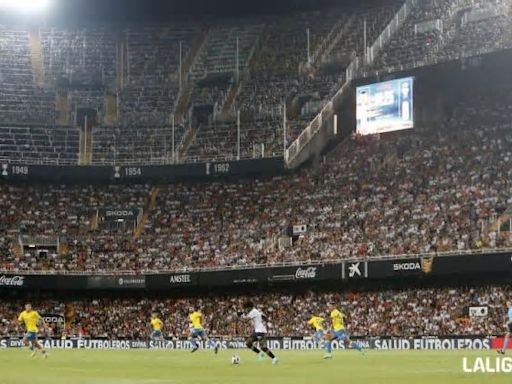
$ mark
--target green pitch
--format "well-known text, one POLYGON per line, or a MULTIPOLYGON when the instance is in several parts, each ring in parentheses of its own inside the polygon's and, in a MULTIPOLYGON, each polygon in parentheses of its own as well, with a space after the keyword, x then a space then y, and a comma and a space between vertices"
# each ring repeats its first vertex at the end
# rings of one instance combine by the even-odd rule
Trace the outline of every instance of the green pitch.
POLYGON ((462 357, 495 357, 495 351, 370 351, 364 356, 355 351, 337 351, 331 361, 323 361, 321 351, 309 351, 277 352, 281 362, 274 367, 268 359, 263 362, 258 362, 255 355, 248 351, 235 351, 241 358, 241 365, 231 365, 231 357, 234 351, 220 351, 217 356, 208 350, 201 350, 194 354, 186 351, 138 350, 51 350, 49 359, 45 360, 39 355, 34 359, 30 358, 28 349, 0 349, 0 384, 195 384, 336 384, 344 383, 359 384, 425 384, 454 384, 459 383, 474 384, 512 383, 512 374, 468 374, 462 372, 462 357))

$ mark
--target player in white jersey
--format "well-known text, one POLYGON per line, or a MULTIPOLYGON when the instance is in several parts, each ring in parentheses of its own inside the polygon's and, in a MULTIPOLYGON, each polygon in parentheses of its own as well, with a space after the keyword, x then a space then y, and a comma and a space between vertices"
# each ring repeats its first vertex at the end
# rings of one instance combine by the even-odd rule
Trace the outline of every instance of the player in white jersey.
POLYGON ((503 354, 505 354, 506 350, 507 350, 510 337, 512 333, 512 301, 507 301, 507 306, 508 312, 507 310, 507 315, 506 330, 507 328, 506 334, 504 339, 504 343, 502 349, 498 350, 498 353, 503 354))
POLYGON ((267 346, 266 341, 267 329, 266 322, 267 320, 264 314, 254 306, 253 302, 246 302, 244 305, 244 311, 246 312, 239 313, 239 317, 245 320, 249 320, 252 322, 254 330, 253 334, 247 338, 246 343, 247 347, 256 353, 261 358, 265 354, 272 359, 272 364, 278 364, 278 359, 267 346))

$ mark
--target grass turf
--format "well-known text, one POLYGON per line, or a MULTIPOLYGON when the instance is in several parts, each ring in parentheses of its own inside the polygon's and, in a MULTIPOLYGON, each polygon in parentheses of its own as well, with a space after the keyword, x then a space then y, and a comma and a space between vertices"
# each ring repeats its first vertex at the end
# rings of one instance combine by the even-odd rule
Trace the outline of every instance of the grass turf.
POLYGON ((284 383, 303 384, 375 383, 382 384, 426 384, 460 383, 471 384, 512 383, 512 373, 486 374, 468 374, 462 372, 462 357, 495 357, 495 351, 370 351, 364 356, 355 351, 336 351, 333 359, 329 361, 322 360, 322 351, 276 351, 281 361, 274 367, 267 358, 264 362, 258 362, 255 354, 249 351, 220 351, 217 356, 208 350, 201 350, 192 355, 189 351, 139 350, 51 350, 49 359, 45 360, 39 355, 34 359, 30 358, 28 349, 0 349, 0 384, 155 384, 280 384, 284 383), (235 353, 241 357, 241 365, 231 365, 231 356, 235 353))

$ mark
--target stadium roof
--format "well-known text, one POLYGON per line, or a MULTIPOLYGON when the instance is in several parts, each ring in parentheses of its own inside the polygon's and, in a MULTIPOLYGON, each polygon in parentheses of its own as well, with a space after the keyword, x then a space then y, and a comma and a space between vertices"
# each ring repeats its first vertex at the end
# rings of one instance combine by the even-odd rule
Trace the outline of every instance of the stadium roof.
POLYGON ((287 13, 295 11, 312 10, 338 5, 359 4, 363 2, 373 3, 378 2, 383 2, 387 0, 261 0, 255 1, 235 0, 109 0, 53 0, 54 4, 51 14, 47 15, 47 20, 56 21, 95 21, 106 22, 111 21, 115 22, 132 21, 163 21, 172 19, 179 15, 231 17, 287 13))

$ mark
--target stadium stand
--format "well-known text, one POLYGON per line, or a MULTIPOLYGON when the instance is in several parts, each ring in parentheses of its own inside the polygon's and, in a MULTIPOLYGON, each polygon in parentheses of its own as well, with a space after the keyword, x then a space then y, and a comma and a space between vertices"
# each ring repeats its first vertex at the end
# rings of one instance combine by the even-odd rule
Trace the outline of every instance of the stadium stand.
POLYGON ((215 26, 210 28, 207 43, 197 59, 195 64, 192 69, 191 74, 192 80, 196 80, 209 75, 228 73, 234 73, 236 70, 236 61, 237 39, 238 43, 239 70, 243 70, 248 64, 263 26, 258 24, 253 24, 249 23, 243 26, 237 25, 229 25, 215 26))
POLYGON ((114 30, 103 27, 85 27, 78 29, 53 28, 41 28, 39 32, 41 41, 44 66, 44 70, 47 80, 55 82, 62 79, 73 82, 73 77, 85 80, 89 83, 95 80, 111 87, 115 85, 116 77, 116 53, 117 36, 114 30))
MULTIPOLYGON (((77 187, 65 186, 60 189, 26 189, 2 184, 1 210, 9 213, 4 220, 3 249, 12 249, 19 234, 27 230, 30 235, 58 234, 69 247, 69 253, 48 261, 30 255, 12 255, 2 261, 5 270, 47 269, 64 270, 167 269, 346 258, 501 247, 511 246, 510 232, 497 234, 486 229, 510 204, 509 163, 504 147, 510 143, 510 98, 506 91, 472 100, 464 100, 444 123, 437 126, 388 136, 372 143, 358 138, 348 139, 324 159, 319 169, 305 169, 296 174, 252 181, 163 186, 141 235, 135 239, 132 232, 117 239, 115 234, 97 234, 85 225, 70 233, 64 221, 41 220, 42 211, 27 202, 38 200, 51 208, 67 207, 66 212, 74 218, 95 206, 81 200, 76 206, 68 202, 78 196, 77 187), (277 249, 273 241, 292 224, 307 224, 308 232, 291 249, 277 249), (47 223, 48 227, 26 227, 23 221, 47 223)), ((334 11, 325 19, 315 12, 286 16, 279 22, 271 18, 224 26, 212 25, 205 30, 199 23, 135 26, 120 31, 97 27, 77 29, 43 28, 39 31, 46 81, 41 88, 31 62, 32 30, 8 27, 0 27, 0 161, 24 164, 78 164, 80 129, 56 124, 56 101, 60 78, 65 75, 69 120, 73 122, 77 107, 94 108, 100 115, 98 126, 93 128, 91 164, 106 165, 169 164, 177 159, 171 152, 172 133, 169 120, 180 94, 178 80, 180 43, 184 57, 191 53, 194 40, 207 29, 207 37, 191 66, 192 95, 190 104, 222 104, 229 89, 236 83, 232 73, 238 35, 241 76, 234 109, 240 111, 240 159, 283 155, 283 103, 288 107, 286 145, 291 143, 320 108, 346 79, 340 71, 329 72, 305 66, 306 29, 310 29, 312 53, 328 45, 327 39, 336 42, 321 60, 340 60, 340 52, 351 58, 363 49, 362 20, 366 20, 368 43, 377 37, 402 3, 394 2, 383 6, 334 11), (111 127, 102 123, 106 90, 119 82, 120 75, 127 81, 117 91, 119 121, 111 127), (71 80, 85 74, 99 75, 101 86, 70 87, 71 80), (218 85, 200 85, 204 77, 224 76, 225 82, 218 85), (119 74, 119 52, 128 66, 119 74), (336 30, 341 38, 335 41, 336 30)), ((511 24, 503 1, 483 2, 417 1, 413 12, 376 58, 373 69, 415 65, 421 61, 453 59, 467 54, 508 48, 511 24), (444 29, 413 34, 419 24, 441 19, 444 29), (474 41, 486 41, 486 46, 475 46, 474 41)), ((196 127, 184 158, 191 162, 223 161, 237 159, 237 124, 231 109, 225 119, 211 120, 196 127)), ((98 186, 93 193, 98 206, 123 204, 109 198, 108 187, 98 186)), ((174 139, 176 151, 192 122, 176 122, 174 139)), ((144 186, 145 197, 138 201, 139 208, 146 205, 151 186, 144 186)))
POLYGON ((375 69, 406 68, 418 65, 422 62, 435 62, 438 51, 444 42, 443 28, 449 28, 453 15, 456 10, 452 2, 443 0, 430 0, 428 1, 416 2, 416 6, 399 31, 393 37, 380 54, 372 65, 375 69))
MULTIPOLYGON (((172 149, 173 134, 172 126, 168 125, 160 126, 146 126, 138 125, 128 129, 124 129, 120 127, 99 127, 94 130, 93 139, 93 152, 92 164, 99 165, 106 165, 110 164, 123 165, 158 164, 169 164, 173 162, 172 149)), ((185 127, 181 124, 176 124, 174 130, 175 153, 185 133, 185 127)))
POLYGON ((55 164, 66 165, 77 164, 78 158, 79 136, 78 130, 71 127, 26 125, 20 126, 11 125, 7 126, 0 126, 0 161, 4 161, 8 162, 12 161, 23 164, 55 164))
POLYGON ((428 0, 430 1, 413 2, 414 8, 399 30, 379 53, 377 57, 370 67, 374 70, 388 72, 430 64, 510 48, 509 38, 511 34, 509 4, 503 0, 483 1, 460 1, 428 0))
MULTIPOLYGON (((213 161, 223 161, 234 160, 238 158, 237 151, 237 136, 236 123, 215 123, 200 127, 197 133, 194 141, 187 153, 188 161, 196 161, 200 162, 213 161)), ((282 155, 282 145, 279 140, 282 136, 282 128, 272 119, 263 119, 255 121, 242 122, 240 126, 240 159, 278 156, 282 155)))
POLYGON ((403 1, 391 1, 384 4, 370 5, 362 6, 353 13, 343 28, 341 35, 341 39, 333 46, 329 56, 329 60, 334 60, 342 63, 345 69, 354 57, 364 55, 364 30, 366 24, 366 40, 367 46, 370 46, 384 29, 403 3, 403 1))
MULTIPOLYGON (((148 336, 147 316, 153 311, 160 312, 165 324, 164 333, 166 337, 182 337, 188 335, 188 308, 201 308, 204 315, 204 322, 211 336, 251 334, 248 325, 227 322, 226 317, 235 314, 248 298, 264 309, 270 320, 269 335, 305 335, 313 333, 306 323, 311 313, 320 314, 327 312, 329 303, 336 302, 351 316, 348 332, 355 337, 369 337, 383 335, 405 337, 488 334, 496 334, 502 327, 500 320, 505 317, 505 303, 511 292, 508 286, 489 286, 472 288, 428 288, 339 293, 310 292, 299 294, 273 293, 256 296, 224 296, 171 299, 101 298, 64 301, 45 300, 35 303, 40 310, 49 313, 73 313, 68 319, 66 332, 68 337, 125 339, 123 338, 144 339, 148 336), (477 306, 486 305, 493 316, 469 319, 464 310, 471 305, 477 306), (289 307, 305 316, 290 316, 289 307)), ((17 332, 12 325, 23 302, 14 300, 0 304, 0 336, 13 335, 17 332)))
POLYGON ((120 121, 127 127, 139 125, 167 125, 176 103, 179 91, 178 77, 180 42, 183 58, 189 52, 192 41, 199 32, 199 26, 193 24, 189 27, 180 25, 133 27, 126 31, 127 70, 127 78, 128 84, 119 95, 120 121))
POLYGON ((3 124, 7 123, 16 124, 22 123, 49 124, 55 123, 55 90, 51 88, 41 88, 36 86, 32 70, 29 43, 29 32, 25 29, 0 27, 0 120, 3 124))
POLYGON ((446 34, 448 38, 445 45, 440 53, 441 59, 454 59, 460 57, 465 57, 505 49, 511 47, 510 38, 512 35, 512 29, 510 28, 511 16, 509 11, 510 3, 500 0, 494 0, 492 1, 485 1, 461 2, 458 9, 452 26, 452 30, 448 30, 446 34))
MULTIPOLYGON (((67 26, 0 26, 0 347, 13 364, 0 376, 17 383, 26 379, 24 352, 50 361, 32 374, 52 378, 58 369, 64 381, 178 382, 229 381, 231 365, 267 370, 279 362, 300 365, 308 382, 321 377, 321 363, 332 364, 331 341, 335 358, 354 361, 348 372, 375 382, 436 377, 439 383, 467 375, 468 358, 497 375, 505 372, 507 346, 512 349, 512 273, 512 0, 367 0, 329 9, 225 20, 207 16, 164 23, 67 26), (380 356, 370 368, 364 356, 371 350, 388 350, 380 356), (199 356, 207 370, 196 369, 199 356), (169 372, 169 363, 180 369, 169 372)), ((340 380, 331 369, 326 383, 340 380)), ((289 383, 279 372, 270 379, 289 383)))
POLYGON ((55 260, 39 260, 31 255, 20 255, 4 262, 4 268, 11 270, 155 270, 274 263, 290 261, 327 260, 353 257, 368 258, 380 256, 506 247, 512 246, 512 232, 488 229, 512 203, 509 153, 505 149, 511 143, 510 124, 512 113, 510 95, 506 89, 461 100, 441 126, 394 133, 374 142, 355 138, 344 142, 323 160, 320 168, 307 168, 296 174, 253 180, 206 183, 179 183, 161 187, 139 238, 127 233, 118 239, 115 233, 99 234, 83 226, 73 232, 69 232, 66 217, 80 217, 83 211, 99 206, 122 206, 136 199, 138 208, 146 206, 151 186, 112 187, 86 187, 83 198, 80 187, 38 187, 24 188, 2 184, 1 210, 8 213, 1 222, 13 247, 18 233, 24 232, 33 235, 52 233, 63 237, 62 241, 70 245, 68 254, 55 260), (278 248, 275 241, 290 225, 307 224, 308 232, 289 248, 278 248), (55 209, 62 214, 59 220, 52 219, 55 209), (91 204, 84 200, 91 192, 94 197, 91 204), (109 188, 120 191, 118 198, 109 188), (43 206, 37 210, 34 201, 43 206))
MULTIPOLYGON (((76 107, 97 109, 99 127, 105 126, 106 95, 110 93, 116 106, 109 126, 116 126, 121 135, 135 137, 146 127, 167 127, 180 98, 184 99, 185 109, 193 105, 210 104, 215 106, 213 118, 206 123, 190 122, 196 132, 180 161, 236 159, 236 111, 240 110, 242 118, 241 133, 242 139, 241 158, 261 157, 262 151, 254 147, 264 145, 264 156, 281 156, 283 147, 283 105, 287 105, 287 132, 285 146, 289 146, 302 130, 345 81, 344 69, 354 57, 364 55, 364 40, 369 47, 386 27, 404 1, 395 1, 326 11, 293 14, 278 18, 268 17, 239 23, 216 20, 205 26, 198 22, 127 26, 123 28, 88 26, 79 28, 47 27, 36 29, 3 26, 0 30, 0 81, 0 120, 2 125, 75 125, 76 107), (179 58, 180 44, 183 60, 189 63, 181 80, 184 84, 190 81, 191 92, 189 100, 179 89, 179 58), (235 79, 236 43, 238 36, 240 79, 235 79), (224 80, 207 85, 200 83, 206 77, 224 76, 224 80), (310 64, 307 55, 307 29, 310 37, 310 64), (56 112, 61 94, 66 101, 56 112), (36 65, 41 58, 42 70, 36 65), (334 62, 334 68, 324 69, 334 62)), ((405 21, 365 70, 387 71, 509 48, 512 34, 508 3, 502 0, 484 1, 430 1, 412 2, 413 8, 405 21)), ((102 162, 118 160, 119 156, 105 156, 105 149, 124 140, 113 140, 97 126, 93 158, 102 162)), ((148 160, 152 164, 168 159, 159 153, 148 160)), ((55 162, 54 158, 45 159, 43 150, 38 163, 55 162)), ((157 129, 148 142, 156 142, 161 135, 157 129)), ((182 140, 179 131, 174 142, 182 140)))

